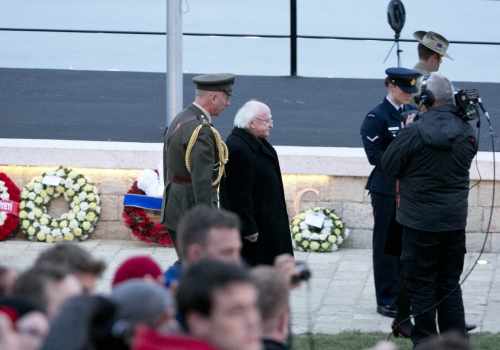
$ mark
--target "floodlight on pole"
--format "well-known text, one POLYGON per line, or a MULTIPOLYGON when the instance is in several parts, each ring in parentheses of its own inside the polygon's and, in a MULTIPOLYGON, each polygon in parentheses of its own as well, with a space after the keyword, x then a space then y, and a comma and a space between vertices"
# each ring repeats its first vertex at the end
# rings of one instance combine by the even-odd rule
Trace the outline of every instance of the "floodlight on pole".
POLYGON ((400 59, 400 55, 402 51, 399 45, 400 34, 405 24, 406 16, 405 8, 401 0, 390 0, 387 10, 387 16, 388 22, 390 26, 394 32, 395 42, 391 48, 384 62, 387 60, 395 45, 397 49, 396 51, 397 57, 397 64, 399 68, 401 64, 400 59))

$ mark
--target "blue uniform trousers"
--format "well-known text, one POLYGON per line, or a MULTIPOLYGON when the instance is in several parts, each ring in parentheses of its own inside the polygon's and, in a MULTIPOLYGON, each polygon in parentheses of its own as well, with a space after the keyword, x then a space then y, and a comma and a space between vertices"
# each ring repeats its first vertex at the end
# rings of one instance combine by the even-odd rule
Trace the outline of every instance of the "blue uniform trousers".
POLYGON ((374 219, 373 240, 373 262, 375 287, 377 304, 385 306, 390 305, 396 307, 396 302, 399 292, 400 268, 399 257, 385 254, 386 241, 390 231, 396 229, 398 224, 395 219, 396 209, 395 197, 375 193, 371 193, 371 199, 373 210, 374 219))

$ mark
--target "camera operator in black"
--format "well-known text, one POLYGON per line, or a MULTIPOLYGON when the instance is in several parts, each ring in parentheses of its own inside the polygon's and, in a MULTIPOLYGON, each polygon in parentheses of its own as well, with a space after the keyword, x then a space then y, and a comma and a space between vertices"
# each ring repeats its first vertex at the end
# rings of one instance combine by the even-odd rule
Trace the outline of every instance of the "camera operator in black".
POLYGON ((402 121, 401 113, 411 107, 407 104, 412 100, 412 94, 417 92, 416 82, 421 73, 411 69, 401 68, 387 68, 385 83, 387 90, 387 95, 382 102, 367 114, 361 127, 361 137, 368 160, 375 167, 369 177, 366 187, 370 192, 374 218, 373 239, 373 256, 374 276, 377 306, 377 312, 388 317, 395 317, 397 313, 395 302, 399 292, 399 257, 386 255, 385 250, 386 241, 390 231, 398 229, 395 219, 395 192, 396 182, 394 177, 388 176, 383 172, 379 162, 384 152, 400 131, 402 121))
POLYGON ((474 130, 458 113, 450 81, 438 73, 432 73, 426 82, 420 97, 421 103, 426 106, 427 111, 420 115, 419 120, 405 128, 391 144, 383 155, 381 164, 386 173, 399 179, 400 187, 400 200, 397 210, 397 221, 403 226, 402 249, 401 260, 405 282, 408 290, 412 311, 415 316, 415 326, 412 333, 412 340, 415 346, 427 337, 437 333, 436 322, 436 311, 440 333, 452 330, 465 334, 464 308, 459 280, 463 269, 465 249, 465 233, 468 205, 469 181, 469 168, 477 150, 477 142, 474 130))

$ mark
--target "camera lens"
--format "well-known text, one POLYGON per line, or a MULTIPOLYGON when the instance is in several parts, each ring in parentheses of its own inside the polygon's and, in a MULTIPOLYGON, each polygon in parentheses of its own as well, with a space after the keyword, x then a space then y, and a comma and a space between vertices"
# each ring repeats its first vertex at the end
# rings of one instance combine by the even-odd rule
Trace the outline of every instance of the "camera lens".
POLYGON ((291 280, 292 284, 296 284, 301 282, 304 281, 308 281, 311 277, 311 272, 306 262, 302 261, 296 261, 296 271, 294 275, 292 276, 291 280))

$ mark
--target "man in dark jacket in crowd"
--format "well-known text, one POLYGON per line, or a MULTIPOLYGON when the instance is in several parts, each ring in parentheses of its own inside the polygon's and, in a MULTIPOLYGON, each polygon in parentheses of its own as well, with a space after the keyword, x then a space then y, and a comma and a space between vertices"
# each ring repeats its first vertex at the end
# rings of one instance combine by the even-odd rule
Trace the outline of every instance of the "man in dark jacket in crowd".
POLYGON ((415 317, 415 327, 412 334, 413 343, 417 345, 425 338, 436 333, 436 310, 440 332, 454 330, 465 334, 464 308, 459 281, 463 269, 465 249, 465 233, 468 205, 469 181, 469 169, 474 156, 478 150, 474 131, 469 124, 460 117, 457 110, 450 81, 437 73, 432 73, 428 79, 421 99, 426 106, 428 112, 423 113, 418 121, 405 128, 389 146, 382 157, 382 167, 386 173, 399 179, 400 183, 400 201, 397 211, 397 221, 403 226, 402 253, 401 259, 413 313, 415 317))
POLYGON ((238 265, 241 264, 241 254, 240 221, 236 215, 225 210, 213 208, 203 205, 197 205, 186 213, 180 221, 178 233, 178 248, 181 259, 181 263, 174 263, 165 273, 165 283, 167 287, 175 289, 178 283, 184 269, 197 262, 202 259, 210 259, 238 265))
POLYGON ((273 122, 270 108, 262 102, 251 100, 244 104, 236 114, 234 123, 235 127, 227 139, 227 144, 229 151, 229 161, 226 167, 226 174, 221 183, 221 206, 226 209, 235 212, 240 218, 242 224, 241 231, 243 246, 241 256, 251 266, 262 264, 272 265, 276 256, 287 253, 293 255, 293 251, 289 223, 280 168, 277 153, 267 139, 273 126, 273 122))
POLYGON ((176 294, 178 314, 181 325, 188 334, 207 343, 220 350, 261 350, 261 320, 258 308, 258 291, 255 284, 250 275, 249 271, 243 267, 214 260, 201 260, 188 268, 182 278, 176 294))

